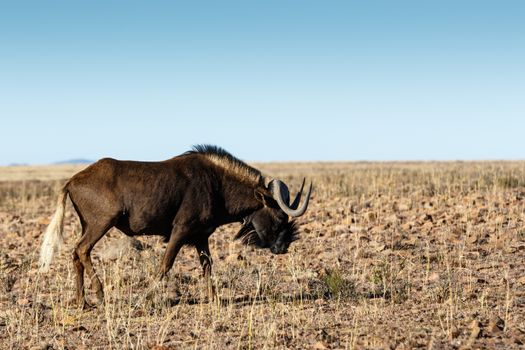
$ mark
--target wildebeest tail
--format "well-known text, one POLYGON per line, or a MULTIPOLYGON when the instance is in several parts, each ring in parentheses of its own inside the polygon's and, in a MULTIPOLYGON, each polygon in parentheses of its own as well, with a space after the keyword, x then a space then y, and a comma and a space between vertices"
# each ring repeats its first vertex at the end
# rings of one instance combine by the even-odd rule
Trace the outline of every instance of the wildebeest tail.
POLYGON ((68 192, 65 185, 59 196, 56 210, 50 222, 45 231, 40 251, 39 267, 41 271, 47 271, 52 261, 54 254, 60 247, 63 241, 63 224, 66 201, 68 192))

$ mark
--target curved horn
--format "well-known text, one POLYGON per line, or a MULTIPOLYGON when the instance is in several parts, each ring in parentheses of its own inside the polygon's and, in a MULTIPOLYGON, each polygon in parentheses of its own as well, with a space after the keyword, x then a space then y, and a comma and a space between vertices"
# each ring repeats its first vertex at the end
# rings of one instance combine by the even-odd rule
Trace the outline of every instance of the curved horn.
POLYGON ((300 189, 295 198, 293 202, 290 206, 290 208, 296 210, 300 202, 301 198, 305 183, 305 178, 303 178, 302 184, 300 189))
POLYGON ((280 208, 288 215, 292 217, 298 217, 304 214, 308 206, 311 194, 312 188, 312 184, 310 184, 309 189, 306 196, 306 199, 301 206, 301 207, 294 209, 290 207, 285 198, 288 191, 287 187, 282 181, 278 180, 274 180, 270 185, 273 198, 276 200, 280 208))

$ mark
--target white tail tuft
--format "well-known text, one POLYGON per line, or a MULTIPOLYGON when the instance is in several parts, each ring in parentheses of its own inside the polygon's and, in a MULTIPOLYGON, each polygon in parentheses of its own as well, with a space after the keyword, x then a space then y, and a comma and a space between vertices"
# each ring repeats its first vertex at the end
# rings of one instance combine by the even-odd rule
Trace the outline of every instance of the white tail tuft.
POLYGON ((45 231, 41 247, 40 254, 39 265, 42 272, 48 271, 54 255, 61 245, 63 241, 63 220, 65 211, 65 207, 67 195, 67 190, 64 188, 58 199, 57 208, 51 221, 45 231))

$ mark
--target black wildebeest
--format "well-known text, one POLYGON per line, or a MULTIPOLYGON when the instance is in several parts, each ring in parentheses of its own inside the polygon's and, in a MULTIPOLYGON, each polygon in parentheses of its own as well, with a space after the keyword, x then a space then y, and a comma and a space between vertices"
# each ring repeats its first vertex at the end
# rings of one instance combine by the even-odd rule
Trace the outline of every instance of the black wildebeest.
POLYGON ((209 280, 211 273, 211 263, 208 239, 217 227, 231 222, 244 222, 236 236, 246 243, 269 249, 275 254, 286 253, 291 242, 296 238, 297 230, 296 223, 288 218, 302 216, 307 209, 312 189, 311 185, 302 204, 299 206, 304 187, 304 179, 300 190, 291 204, 288 188, 282 181, 262 176, 261 172, 236 158, 221 148, 205 145, 168 160, 159 162, 120 161, 108 158, 102 159, 73 176, 64 186, 59 197, 56 211, 44 235, 40 257, 40 265, 43 270, 48 269, 55 251, 62 241, 63 220, 66 201, 68 195, 79 217, 82 228, 82 235, 73 252, 73 260, 76 271, 77 303, 81 306, 87 307, 84 291, 84 270, 92 280, 98 299, 102 300, 104 295, 102 285, 93 268, 90 253, 96 243, 113 226, 130 236, 148 234, 164 236, 168 244, 160 267, 160 278, 170 270, 181 247, 186 244, 193 245, 197 250, 204 275, 209 280))

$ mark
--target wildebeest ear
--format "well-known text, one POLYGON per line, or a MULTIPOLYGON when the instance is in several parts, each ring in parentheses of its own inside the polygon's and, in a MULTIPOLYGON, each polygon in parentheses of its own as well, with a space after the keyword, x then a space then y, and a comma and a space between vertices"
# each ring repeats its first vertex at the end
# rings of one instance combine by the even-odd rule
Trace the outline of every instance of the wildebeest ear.
POLYGON ((272 199, 271 195, 266 189, 256 188, 254 191, 255 198, 265 206, 269 206, 272 199))

